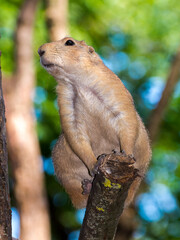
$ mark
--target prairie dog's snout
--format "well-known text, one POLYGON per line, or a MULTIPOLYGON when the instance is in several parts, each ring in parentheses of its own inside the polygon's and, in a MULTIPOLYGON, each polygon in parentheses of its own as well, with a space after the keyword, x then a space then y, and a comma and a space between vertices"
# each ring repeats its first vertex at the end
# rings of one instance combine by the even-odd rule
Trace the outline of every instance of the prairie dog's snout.
POLYGON ((52 75, 55 77, 57 77, 60 73, 60 69, 63 65, 63 62, 61 57, 60 56, 60 46, 57 46, 58 42, 54 43, 53 41, 52 43, 48 43, 44 44, 38 49, 38 53, 40 57, 40 61, 42 66, 52 75))
POLYGON ((44 55, 45 51, 46 50, 41 49, 43 48, 41 46, 38 50, 38 53, 40 57, 44 55))
POLYGON ((48 45, 50 45, 50 43, 46 43, 46 44, 41 45, 38 50, 38 53, 40 57, 40 59, 43 55, 48 54, 48 49, 49 47, 49 52, 50 52, 52 48, 48 45))
POLYGON ((43 67, 46 67, 47 63, 45 60, 46 47, 44 46, 47 44, 42 45, 38 50, 38 53, 40 57, 40 61, 43 67))

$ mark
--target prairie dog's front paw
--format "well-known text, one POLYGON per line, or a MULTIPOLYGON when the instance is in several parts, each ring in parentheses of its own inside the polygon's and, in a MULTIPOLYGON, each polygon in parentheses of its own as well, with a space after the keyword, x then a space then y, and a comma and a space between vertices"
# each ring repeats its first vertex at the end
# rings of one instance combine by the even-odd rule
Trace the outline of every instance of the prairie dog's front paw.
POLYGON ((90 193, 92 185, 92 180, 86 179, 85 178, 82 182, 82 188, 83 190, 82 194, 84 195, 88 195, 90 193))
POLYGON ((136 161, 136 160, 133 154, 125 154, 127 153, 123 150, 120 151, 120 152, 123 156, 127 158, 127 160, 131 163, 135 163, 136 161))

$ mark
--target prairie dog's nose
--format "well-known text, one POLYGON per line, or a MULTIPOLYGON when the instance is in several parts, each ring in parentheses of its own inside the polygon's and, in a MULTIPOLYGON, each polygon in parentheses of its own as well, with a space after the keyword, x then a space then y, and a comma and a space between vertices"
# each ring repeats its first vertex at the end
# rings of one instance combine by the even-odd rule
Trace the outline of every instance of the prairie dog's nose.
POLYGON ((46 50, 42 50, 41 47, 38 49, 38 53, 40 57, 44 55, 45 51, 46 50))

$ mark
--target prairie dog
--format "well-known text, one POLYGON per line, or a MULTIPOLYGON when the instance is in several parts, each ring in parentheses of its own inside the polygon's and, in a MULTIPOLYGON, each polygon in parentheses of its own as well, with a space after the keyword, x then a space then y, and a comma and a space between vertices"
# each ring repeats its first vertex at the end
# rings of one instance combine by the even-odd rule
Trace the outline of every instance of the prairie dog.
MULTIPOLYGON (((85 180, 92 180, 92 172, 97 161, 97 157, 103 153, 110 153, 113 149, 117 151, 123 151, 128 155, 133 156, 136 160, 135 166, 139 171, 140 175, 144 175, 151 157, 151 150, 147 133, 141 119, 135 109, 132 97, 119 78, 108 68, 104 64, 98 55, 91 46, 86 45, 85 41, 78 41, 68 37, 56 42, 47 43, 41 46, 38 51, 41 58, 41 65, 57 80, 57 92, 60 117, 63 132, 59 138, 53 150, 52 154, 55 171, 57 177, 71 198, 73 205, 77 208, 85 208, 87 202, 88 194, 83 195, 82 182, 85 180)), ((132 200, 141 180, 138 177, 131 186, 125 203, 126 207, 132 200)))

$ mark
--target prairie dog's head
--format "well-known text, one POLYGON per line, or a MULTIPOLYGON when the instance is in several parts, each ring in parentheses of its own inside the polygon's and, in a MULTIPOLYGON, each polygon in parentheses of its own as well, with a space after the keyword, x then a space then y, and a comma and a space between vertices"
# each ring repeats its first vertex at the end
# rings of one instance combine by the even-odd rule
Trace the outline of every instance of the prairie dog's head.
POLYGON ((74 38, 66 37, 59 41, 44 44, 39 48, 38 52, 40 56, 42 66, 52 75, 57 79, 59 79, 63 77, 73 76, 77 77, 82 74, 87 74, 88 71, 92 71, 93 66, 97 65, 101 60, 92 47, 87 45, 84 41, 79 41, 72 39, 74 38))

